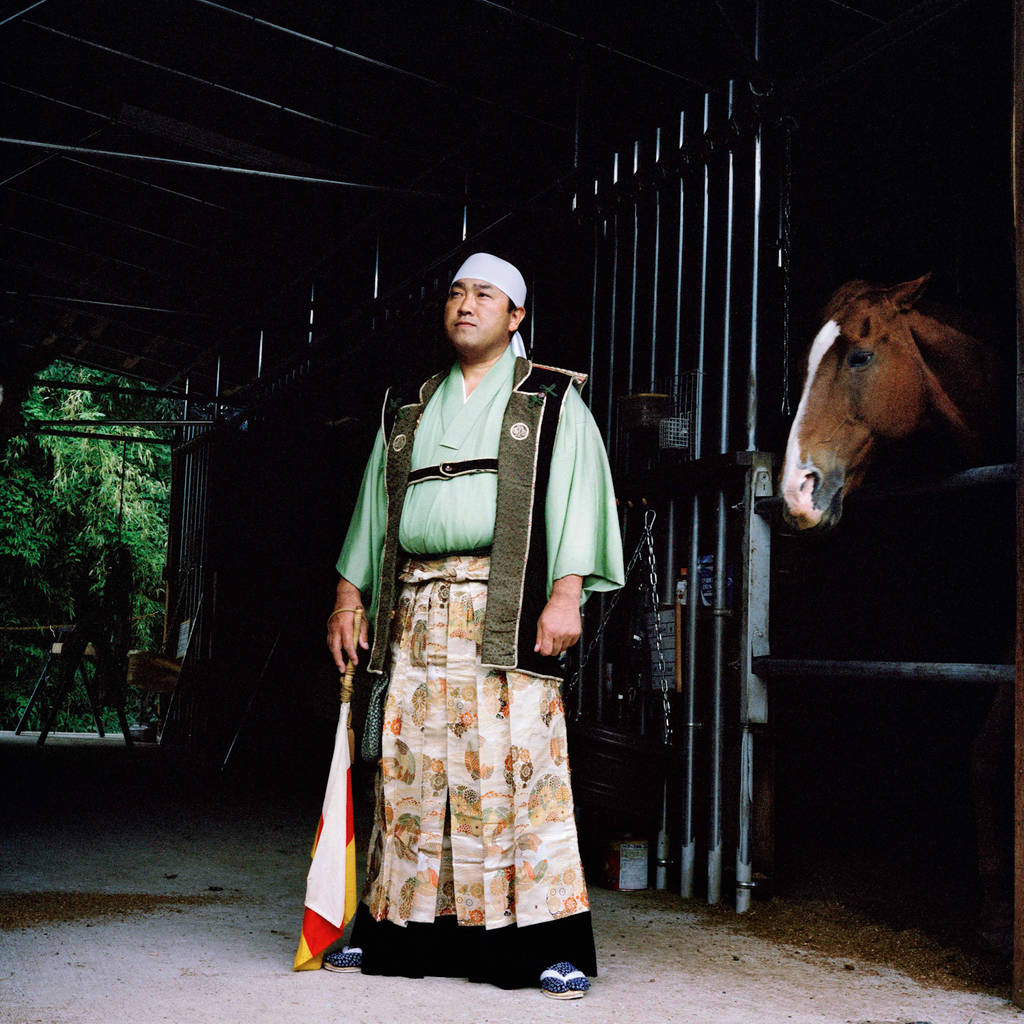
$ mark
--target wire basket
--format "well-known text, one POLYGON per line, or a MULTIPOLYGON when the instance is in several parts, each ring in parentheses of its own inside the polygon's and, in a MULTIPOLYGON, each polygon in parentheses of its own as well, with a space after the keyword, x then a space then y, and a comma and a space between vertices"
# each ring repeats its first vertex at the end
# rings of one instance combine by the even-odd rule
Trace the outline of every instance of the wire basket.
POLYGON ((668 390, 672 399, 672 411, 660 420, 658 426, 658 442, 662 461, 672 462, 687 461, 694 458, 694 423, 699 375, 697 371, 691 371, 674 378, 668 390))

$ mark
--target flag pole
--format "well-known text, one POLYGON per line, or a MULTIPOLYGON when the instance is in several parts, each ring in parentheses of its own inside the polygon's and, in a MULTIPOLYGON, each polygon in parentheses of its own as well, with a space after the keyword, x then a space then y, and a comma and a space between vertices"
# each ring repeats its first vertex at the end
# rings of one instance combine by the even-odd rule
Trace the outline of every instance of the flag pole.
MULTIPOLYGON (((340 690, 341 705, 333 755, 321 814, 311 854, 312 862, 307 879, 304 913, 299 943, 293 966, 295 971, 320 969, 324 951, 341 938, 345 927, 354 915, 357 903, 354 828, 352 802, 351 765, 354 755, 354 733, 351 722, 351 701, 355 666, 351 658, 341 679, 340 690)), ((353 643, 358 643, 363 613, 361 608, 355 611, 353 622, 353 643)))

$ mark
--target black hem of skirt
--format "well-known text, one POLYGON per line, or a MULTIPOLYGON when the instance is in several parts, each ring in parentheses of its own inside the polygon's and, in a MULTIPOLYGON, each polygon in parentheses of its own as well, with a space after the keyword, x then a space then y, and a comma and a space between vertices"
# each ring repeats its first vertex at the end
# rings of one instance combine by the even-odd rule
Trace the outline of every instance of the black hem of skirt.
POLYGON ((489 930, 481 926, 458 926, 455 915, 436 918, 433 923, 410 923, 403 927, 388 921, 375 921, 365 904, 360 901, 349 942, 350 946, 363 949, 362 972, 369 975, 416 978, 429 976, 462 978, 510 989, 538 986, 541 972, 561 961, 567 961, 588 976, 597 976, 596 956, 590 911, 543 923, 521 927, 516 924, 489 930))

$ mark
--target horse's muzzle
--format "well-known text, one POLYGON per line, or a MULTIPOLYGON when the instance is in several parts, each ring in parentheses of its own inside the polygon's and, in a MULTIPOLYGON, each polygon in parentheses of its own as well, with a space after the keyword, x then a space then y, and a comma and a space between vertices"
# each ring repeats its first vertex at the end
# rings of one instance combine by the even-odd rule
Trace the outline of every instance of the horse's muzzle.
POLYGON ((824 532, 837 524, 841 517, 844 480, 844 474, 840 468, 834 468, 823 474, 813 463, 792 470, 782 482, 783 518, 789 526, 801 532, 815 531, 824 532))

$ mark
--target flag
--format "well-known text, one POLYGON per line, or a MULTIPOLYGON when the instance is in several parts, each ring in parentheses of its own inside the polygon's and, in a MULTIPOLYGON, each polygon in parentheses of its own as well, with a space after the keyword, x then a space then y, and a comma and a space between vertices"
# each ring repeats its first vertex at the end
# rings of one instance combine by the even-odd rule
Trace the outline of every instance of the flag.
POLYGON ((350 731, 349 727, 350 703, 342 703, 331 766, 321 814, 311 854, 312 862, 307 878, 304 914, 300 939, 293 966, 294 971, 320 969, 324 951, 341 937, 345 926, 355 913, 357 902, 355 848, 352 800, 350 731))

